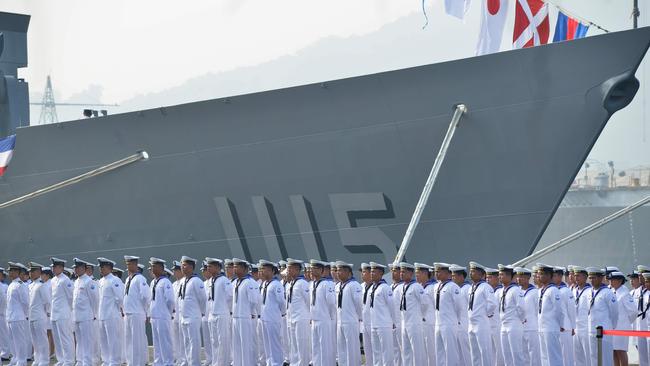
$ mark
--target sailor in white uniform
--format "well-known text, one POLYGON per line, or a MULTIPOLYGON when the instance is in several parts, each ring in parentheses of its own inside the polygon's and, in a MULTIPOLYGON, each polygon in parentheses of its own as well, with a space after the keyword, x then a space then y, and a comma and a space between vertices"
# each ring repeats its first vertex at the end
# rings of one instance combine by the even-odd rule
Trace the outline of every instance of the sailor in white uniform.
POLYGON ((278 264, 265 260, 260 260, 258 264, 260 278, 263 280, 261 291, 261 306, 260 319, 262 327, 262 345, 264 349, 265 359, 263 365, 270 366, 282 366, 284 361, 282 346, 281 342, 282 338, 282 321, 286 315, 286 303, 284 291, 284 287, 277 277, 278 273, 278 264))
POLYGON ((99 297, 98 289, 95 283, 86 273, 87 262, 74 257, 74 270, 77 277, 74 283, 73 300, 72 308, 76 343, 76 358, 78 366, 89 366, 93 365, 96 329, 94 321, 97 317, 99 297))
POLYGON ((469 333, 472 365, 491 366, 494 359, 492 350, 491 327, 489 319, 489 315, 494 313, 496 309, 496 302, 493 289, 485 280, 485 269, 486 267, 476 262, 470 262, 470 277, 473 283, 470 291, 468 303, 469 333))
POLYGON ((500 282, 498 269, 486 267, 486 282, 491 286, 494 291, 494 298, 497 305, 494 314, 488 314, 491 330, 492 349, 494 361, 496 366, 504 366, 504 358, 501 343, 501 326, 499 310, 500 312, 500 306, 498 306, 503 290, 503 286, 500 282))
POLYGON ((541 365, 541 359, 538 326, 539 290, 529 282, 533 273, 529 269, 522 267, 514 267, 517 283, 521 289, 523 300, 524 319, 523 324, 523 343, 522 347, 523 365, 530 366, 537 366, 541 365))
POLYGON ((356 366, 361 364, 359 335, 360 331, 360 323, 362 319, 362 298, 363 294, 362 285, 357 282, 353 275, 353 265, 342 261, 335 261, 336 266, 337 278, 339 281, 336 285, 337 331, 337 344, 338 366, 356 366))
POLYGON ((336 300, 333 280, 324 277, 324 270, 326 263, 319 260, 311 259, 310 264, 313 281, 310 290, 311 335, 312 351, 312 364, 315 366, 333 366, 335 362, 336 347, 332 344, 333 339, 332 333, 336 320, 335 310, 336 300))
POLYGON ((399 321, 394 303, 395 302, 393 291, 383 278, 386 268, 386 266, 370 261, 371 273, 373 284, 370 295, 370 311, 372 334, 372 346, 374 366, 382 366, 395 365, 394 332, 396 325, 399 321))
POLYGON ((576 323, 576 315, 575 298, 572 292, 568 286, 563 280, 566 270, 564 267, 554 266, 553 282, 557 287, 561 297, 563 317, 562 329, 560 336, 560 341, 562 349, 563 360, 565 365, 574 365, 574 360, 573 335, 575 333, 576 323))
POLYGON ((174 346, 174 357, 176 365, 182 365, 186 364, 185 352, 180 321, 180 309, 181 289, 184 277, 181 267, 180 261, 175 260, 172 267, 174 280, 172 287, 175 295, 174 297, 175 301, 173 314, 172 331, 174 346))
POLYGON ((371 313, 370 315, 370 295, 373 284, 370 266, 368 263, 362 263, 360 267, 362 283, 362 331, 363 351, 366 362, 366 365, 373 365, 372 340, 371 313))
POLYGON ((234 271, 237 278, 233 286, 233 300, 232 304, 233 322, 233 366, 242 366, 255 365, 258 353, 256 349, 251 345, 251 341, 256 335, 256 325, 259 313, 260 297, 259 288, 256 281, 249 275, 249 263, 243 259, 233 258, 234 271))
POLYGON ((572 269, 575 282, 574 291, 574 295, 576 311, 576 333, 574 337, 574 360, 576 366, 591 366, 591 358, 589 352, 589 335, 588 316, 591 291, 591 285, 587 281, 587 270, 583 267, 573 265, 572 269))
MULTIPOLYGON (((396 313, 399 317, 399 309, 403 288, 403 282, 401 279, 401 273, 399 263, 390 263, 388 267, 391 272, 391 280, 392 278, 391 288, 393 292, 393 301, 396 313)), ((395 366, 399 366, 403 365, 403 360, 402 337, 401 338, 402 330, 402 325, 399 320, 394 331, 394 360, 395 366)))
POLYGON ((125 261, 129 275, 126 281, 123 304, 123 310, 125 317, 125 341, 127 364, 130 366, 143 366, 148 358, 148 354, 144 354, 146 337, 145 330, 145 324, 150 304, 151 294, 146 278, 142 275, 138 265, 139 257, 133 256, 124 256, 125 261))
MULTIPOLYGON (((610 287, 614 292, 618 305, 618 320, 615 329, 627 330, 632 329, 632 324, 637 315, 636 306, 630 292, 625 285, 626 279, 625 275, 619 271, 611 272, 609 276, 610 287)), ((614 337, 613 342, 614 358, 615 364, 624 365, 628 365, 628 359, 629 337, 614 337)))
POLYGON ((10 348, 13 356, 10 361, 9 365, 26 366, 30 351, 30 336, 28 314, 29 316, 29 291, 28 286, 24 283, 23 278, 26 278, 28 268, 21 263, 9 262, 9 277, 10 283, 7 290, 7 304, 5 317, 7 321, 10 335, 10 348))
MULTIPOLYGON (((206 308, 204 311, 204 315, 202 318, 201 329, 202 343, 204 350, 205 357, 205 361, 202 365, 208 365, 212 364, 212 349, 210 345, 210 335, 208 319, 208 315, 207 302, 206 304, 206 308)), ((202 262, 201 273, 202 279, 203 277, 204 288, 206 292, 206 297, 209 297, 208 291, 208 287, 210 283, 211 277, 210 273, 209 273, 207 264, 204 259, 202 262)))
POLYGON ((401 299, 399 307, 402 333, 401 336, 402 353, 403 366, 420 366, 426 363, 423 327, 425 319, 423 311, 423 303, 428 300, 425 296, 423 287, 415 280, 414 276, 415 266, 409 263, 401 262, 399 265, 401 273, 402 287, 401 299))
MULTIPOLYGON (((646 310, 650 304, 646 299, 648 298, 648 289, 645 285, 645 281, 642 273, 650 272, 650 267, 640 265, 637 267, 637 271, 639 278, 640 286, 634 290, 633 289, 632 295, 637 306, 637 317, 634 323, 634 329, 637 330, 644 331, 648 330, 648 321, 650 318, 646 310)), ((644 337, 637 337, 634 339, 638 349, 639 359, 639 366, 650 366, 650 350, 648 338, 644 337)))
POLYGON ((560 342, 560 333, 563 329, 564 312, 562 306, 561 296, 557 288, 552 281, 554 267, 539 263, 537 265, 537 278, 540 289, 540 296, 538 314, 538 319, 540 338, 541 361, 543 366, 554 366, 563 364, 562 350, 560 342))
POLYGON ((73 283, 64 272, 66 261, 58 258, 51 258, 52 265, 52 269, 54 276, 51 281, 52 283, 52 293, 51 314, 52 330, 55 347, 55 352, 57 361, 56 366, 70 366, 74 365, 75 355, 73 338, 72 311, 73 289, 73 283))
POLYGON ((287 269, 289 284, 287 295, 287 312, 290 343, 290 364, 293 366, 307 366, 311 360, 309 325, 311 319, 310 310, 310 293, 309 284, 301 274, 303 263, 301 260, 287 258, 287 269))
POLYGON ((124 294, 121 284, 121 280, 112 274, 116 262, 106 258, 101 257, 96 260, 98 260, 100 273, 102 277, 98 282, 98 319, 100 327, 99 332, 101 357, 105 366, 117 366, 121 364, 122 358, 122 343, 121 333, 119 329, 123 323, 122 320, 121 308, 124 294))
POLYGON ((458 342, 458 330, 461 314, 467 314, 466 301, 463 301, 460 289, 456 283, 451 278, 450 264, 444 263, 434 263, 435 274, 438 282, 433 287, 435 296, 433 305, 435 312, 435 339, 436 361, 439 366, 453 366, 459 364, 461 359, 458 342))
MULTIPOLYGON (((100 336, 99 338, 100 330, 100 323, 98 319, 93 319, 93 337, 94 341, 93 350, 93 364, 101 364, 101 355, 100 336)), ((99 288, 98 282, 94 275, 95 264, 88 262, 86 266, 86 273, 91 280, 95 283, 98 290, 99 288)))
POLYGON ((51 289, 45 285, 41 278, 42 265, 34 262, 28 262, 29 272, 32 283, 28 286, 30 295, 29 298, 29 311, 28 315, 30 327, 31 341, 34 352, 34 360, 32 365, 37 366, 44 366, 49 365, 49 346, 47 332, 51 302, 51 289))
POLYGON ((230 314, 233 292, 231 282, 222 271, 223 265, 223 261, 216 258, 208 257, 204 258, 211 276, 207 289, 208 297, 207 302, 209 331, 210 335, 210 346, 212 350, 212 364, 215 366, 228 364, 231 358, 231 318, 230 314))
POLYGON ((424 292, 422 304, 422 310, 424 319, 423 326, 424 350, 424 366, 436 366, 435 357, 436 353, 435 346, 435 291, 434 287, 437 282, 434 276, 433 267, 426 264, 414 262, 416 280, 423 288, 424 292))
MULTIPOLYGON (((591 293, 590 306, 588 316, 588 321, 590 333, 590 352, 592 360, 592 365, 598 365, 598 358, 596 334, 596 327, 601 326, 605 329, 615 329, 618 319, 618 306, 615 295, 611 289, 603 283, 605 272, 603 269, 595 267, 588 267, 587 270, 589 279, 592 285, 591 293)), ((612 337, 605 336, 602 340, 602 364, 606 366, 613 364, 613 350, 612 337)))
MULTIPOLYGON (((288 328, 287 317, 286 315, 282 317, 281 340, 282 351, 283 357, 283 363, 288 363, 289 361, 290 348, 289 343, 289 333, 288 328)), ((286 296, 289 283, 287 279, 287 273, 286 269, 287 265, 285 260, 278 261, 279 280, 284 290, 285 302, 285 310, 286 308, 286 296)))
POLYGON ((159 258, 151 257, 149 262, 151 266, 151 270, 155 278, 151 281, 151 299, 149 313, 152 333, 154 353, 154 366, 172 366, 174 362, 172 334, 172 319, 175 303, 175 294, 170 281, 165 270, 165 261, 159 258))
POLYGON ((450 270, 452 273, 452 279, 458 286, 460 290, 460 299, 464 310, 460 315, 457 338, 459 346, 459 352, 460 364, 465 365, 471 364, 471 356, 469 336, 468 331, 469 327, 468 312, 468 306, 469 294, 471 287, 470 283, 466 281, 467 273, 467 268, 454 264, 450 264, 450 270))
POLYGON ((502 353, 504 358, 504 364, 507 366, 515 366, 524 365, 525 361, 523 348, 524 322, 526 318, 524 299, 524 293, 519 286, 514 280, 514 266, 498 264, 498 268, 500 281, 503 287, 498 299, 499 313, 501 326, 500 331, 502 353))
POLYGON ((7 273, 4 268, 0 267, 0 359, 3 361, 9 361, 11 356, 9 331, 6 320, 7 296, 7 292, 8 286, 5 282, 5 278, 7 277, 7 273))
POLYGON ((185 365, 190 366, 198 366, 202 363, 200 361, 201 339, 201 322, 206 308, 207 298, 204 284, 194 272, 197 263, 196 259, 184 255, 181 259, 181 268, 184 275, 179 293, 180 293, 179 311, 182 333, 183 345, 185 352, 185 365))

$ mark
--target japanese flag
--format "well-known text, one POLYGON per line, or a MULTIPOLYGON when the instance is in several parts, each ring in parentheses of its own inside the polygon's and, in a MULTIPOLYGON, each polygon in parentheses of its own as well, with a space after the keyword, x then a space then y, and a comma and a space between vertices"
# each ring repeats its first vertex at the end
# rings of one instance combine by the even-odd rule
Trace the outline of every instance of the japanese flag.
POLYGON ((500 47, 509 5, 509 0, 482 0, 482 13, 480 27, 480 33, 475 55, 481 55, 498 52, 500 47))

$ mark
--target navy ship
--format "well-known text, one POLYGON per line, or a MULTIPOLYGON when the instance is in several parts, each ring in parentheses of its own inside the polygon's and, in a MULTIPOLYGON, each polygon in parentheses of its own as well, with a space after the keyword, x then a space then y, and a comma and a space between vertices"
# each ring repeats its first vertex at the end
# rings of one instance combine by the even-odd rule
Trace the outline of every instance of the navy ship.
POLYGON ((406 260, 464 262, 471 259, 486 263, 511 262, 532 253, 610 116, 630 103, 640 86, 634 75, 650 44, 650 28, 611 33, 573 41, 295 87, 41 126, 29 126, 26 84, 15 77, 18 68, 27 66, 25 39, 29 17, 0 12, 0 31, 5 36, 1 55, 0 132, 17 135, 14 157, 0 184, 0 201, 6 202, 146 150, 148 158, 0 209, 0 262, 15 260, 45 262, 50 256, 92 258, 100 256, 119 259, 123 254, 177 258, 181 255, 278 259, 288 257, 392 262, 453 115, 455 106, 462 102, 468 108, 449 147, 427 205, 406 255, 406 260), (506 176, 522 177, 515 182, 502 179, 506 176))

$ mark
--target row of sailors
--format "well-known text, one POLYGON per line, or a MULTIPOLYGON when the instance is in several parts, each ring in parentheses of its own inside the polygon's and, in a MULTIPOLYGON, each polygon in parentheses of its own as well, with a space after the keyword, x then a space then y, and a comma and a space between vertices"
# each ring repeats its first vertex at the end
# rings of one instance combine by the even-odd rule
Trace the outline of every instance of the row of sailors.
MULTIPOLYGON (((641 266, 631 276, 632 292, 624 286, 627 277, 614 268, 553 267, 539 263, 533 270, 501 265, 495 270, 470 261, 468 283, 466 267, 443 263, 430 265, 402 263, 386 266, 373 262, 361 265, 361 283, 354 278, 353 265, 340 261, 333 263, 290 259, 277 263, 261 260, 256 271, 246 260, 205 258, 202 281, 195 273, 196 259, 184 257, 167 270, 163 259, 150 258, 153 281, 146 283, 138 257, 124 256, 129 275, 124 284, 113 260, 98 258, 102 278, 95 282, 87 273, 94 264, 74 259, 74 283, 65 273, 65 261, 54 257, 50 269, 33 262, 28 266, 9 262, 9 287, 0 285, 0 311, 4 318, 0 323, 0 352, 12 354, 11 365, 25 365, 33 346, 35 366, 48 364, 47 328, 53 330, 57 365, 97 365, 102 360, 104 365, 145 365, 148 361, 145 321, 151 322, 155 365, 200 365, 201 337, 205 346, 206 364, 217 365, 361 365, 361 348, 369 365, 597 365, 595 328, 628 329, 649 330, 645 315, 650 305, 650 268, 641 266), (392 275, 391 285, 384 280, 388 269, 392 275)), ((627 337, 604 338, 604 365, 626 360, 627 337)), ((649 346, 644 337, 636 340, 642 365, 647 365, 649 346)))

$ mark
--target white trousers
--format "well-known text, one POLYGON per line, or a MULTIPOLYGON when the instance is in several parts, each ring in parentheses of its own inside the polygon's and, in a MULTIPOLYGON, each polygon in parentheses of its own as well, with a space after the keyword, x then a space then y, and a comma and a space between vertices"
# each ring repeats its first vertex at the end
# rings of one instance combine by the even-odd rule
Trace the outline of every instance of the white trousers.
POLYGON ((365 365, 374 365, 373 351, 372 342, 372 330, 370 326, 364 323, 363 330, 363 344, 365 360, 365 365))
POLYGON ((233 338, 233 366, 244 366, 255 365, 256 363, 257 352, 255 348, 250 345, 253 338, 256 338, 256 319, 248 318, 233 318, 232 322, 233 326, 232 334, 233 338))
POLYGON ((394 359, 394 366, 403 366, 403 354, 401 341, 402 339, 401 335, 402 333, 402 327, 399 323, 393 331, 394 338, 393 343, 394 351, 393 355, 394 359))
POLYGON ((541 364, 540 338, 538 330, 524 330, 523 335, 523 349, 524 365, 529 366, 540 366, 541 364))
POLYGON ((404 324, 402 327, 401 341, 402 351, 402 361, 404 366, 420 366, 425 365, 426 359, 424 352, 425 348, 422 323, 417 324, 404 324))
POLYGON ((581 330, 577 330, 575 336, 573 337, 574 349, 574 354, 575 366, 591 366, 591 360, 589 346, 589 338, 588 331, 580 329, 581 330))
POLYGON ((127 322, 126 318, 123 314, 120 324, 121 323, 119 327, 119 338, 121 341, 120 348, 121 346, 121 363, 126 365, 127 361, 126 352, 126 336, 125 338, 127 322))
POLYGON ((100 333, 100 321, 95 319, 94 321, 93 319, 93 337, 94 341, 93 348, 93 364, 98 365, 101 363, 101 348, 100 343, 101 343, 99 335, 100 333))
POLYGON ((185 357, 185 353, 182 334, 182 330, 181 323, 175 319, 172 326, 173 328, 174 343, 175 363, 177 365, 182 365, 186 364, 185 357))
POLYGON ((202 344, 204 349, 205 357, 205 363, 209 365, 212 363, 212 350, 210 346, 210 332, 207 317, 202 318, 201 326, 202 344))
POLYGON ((560 342, 561 346, 564 365, 574 365, 574 356, 573 341, 573 337, 571 333, 571 329, 565 329, 565 332, 560 332, 560 342))
POLYGON ((96 333, 93 320, 89 320, 85 321, 79 321, 74 323, 75 328, 76 350, 76 366, 93 366, 95 340, 94 336, 96 333))
POLYGON ((10 349, 13 356, 9 364, 10 365, 23 366, 27 366, 27 360, 30 356, 31 348, 29 325, 28 320, 22 320, 18 321, 12 321, 8 322, 8 326, 10 333, 10 349))
POLYGON ((333 366, 335 363, 335 350, 332 343, 333 338, 331 333, 332 329, 331 321, 327 321, 313 320, 311 325, 312 361, 312 366, 333 366))
POLYGON ((34 353, 34 360, 31 366, 45 366, 49 365, 49 343, 47 335, 47 318, 42 320, 30 321, 29 325, 30 325, 31 342, 34 353))
POLYGON ((200 366, 201 362, 200 360, 201 342, 201 319, 189 319, 181 321, 181 328, 182 332, 183 346, 185 353, 184 365, 195 366, 200 366))
POLYGON ((154 358, 153 366, 172 366, 174 363, 173 349, 172 332, 172 319, 151 319, 151 326, 153 342, 154 358))
POLYGON ((217 315, 219 316, 214 316, 209 319, 210 337, 210 345, 212 352, 212 365, 215 366, 226 365, 230 362, 231 356, 231 320, 229 315, 217 315))
POLYGON ((541 358, 541 362, 542 366, 554 366, 563 365, 563 361, 561 349, 560 339, 560 334, 559 330, 557 331, 553 331, 539 332, 539 337, 541 358))
POLYGON ((104 366, 118 366, 121 364, 122 352, 122 338, 118 335, 122 334, 119 329, 122 325, 122 318, 101 320, 99 333, 101 354, 104 366))
POLYGON ((311 360, 310 350, 311 346, 309 338, 310 338, 310 331, 309 320, 301 320, 297 321, 289 321, 289 328, 290 350, 290 366, 307 366, 311 360))
POLYGON ((460 324, 457 332, 457 336, 459 351, 459 360, 461 365, 471 365, 472 362, 471 357, 470 344, 468 330, 468 326, 466 325, 460 324))
MULTIPOLYGON (((633 340, 637 347, 639 358, 639 366, 650 366, 650 352, 648 338, 642 337, 634 337, 633 340)), ((637 317, 634 323, 634 329, 636 330, 647 331, 648 329, 647 322, 648 318, 637 317)))
POLYGON ((52 331, 55 348, 55 352, 57 360, 56 366, 73 366, 75 358, 73 336, 72 337, 73 328, 71 319, 61 319, 59 320, 52 320, 52 331))
POLYGON ((372 349, 374 366, 393 366, 395 361, 394 352, 394 330, 388 327, 381 328, 372 328, 372 349))
POLYGON ((435 361, 436 357, 435 338, 435 328, 434 324, 430 323, 423 323, 423 334, 425 351, 424 360, 424 366, 437 366, 435 361))
POLYGON ((436 360, 438 366, 455 366, 460 364, 458 337, 458 331, 457 327, 451 326, 436 326, 435 331, 435 340, 436 360))
POLYGON ((502 327, 500 334, 501 341, 500 342, 505 366, 514 366, 525 365, 523 354, 525 352, 523 349, 524 345, 523 336, 523 329, 519 328, 509 329, 503 329, 502 327))
MULTIPOLYGON (((613 365, 613 351, 612 336, 604 336, 602 339, 602 366, 609 366, 613 365)), ((592 365, 598 365, 597 341, 595 333, 589 333, 589 347, 592 365)))
MULTIPOLYGON (((501 345, 501 334, 500 327, 491 327, 492 348, 492 352, 495 363, 496 366, 502 366, 505 364, 504 357, 501 345)), ((499 316, 498 314, 494 316, 499 316)))
POLYGON ((282 322, 278 321, 261 321, 262 339, 265 357, 265 362, 261 365, 272 366, 282 366, 284 360, 282 346, 281 342, 282 322))
POLYGON ((282 346, 283 359, 284 363, 289 361, 290 350, 289 341, 289 330, 288 323, 285 315, 282 318, 282 328, 281 332, 282 336, 281 342, 282 346))
POLYGON ((9 332, 7 323, 4 314, 0 314, 0 358, 9 358, 11 354, 10 345, 9 332))
POLYGON ((142 352, 147 348, 145 341, 146 340, 145 325, 146 318, 145 315, 137 314, 126 314, 125 338, 127 365, 132 366, 144 366, 149 355, 142 352))
POLYGON ((337 331, 337 335, 336 337, 337 345, 338 365, 341 366, 357 366, 361 365, 360 344, 359 336, 360 332, 359 323, 341 323, 336 327, 337 331))
POLYGON ((468 332, 469 336, 472 365, 479 366, 493 366, 492 364, 494 359, 492 349, 492 339, 490 327, 486 327, 483 329, 473 329, 468 332))
POLYGON ((262 323, 261 319, 258 318, 256 321, 256 341, 257 357, 257 361, 259 365, 261 365, 265 364, 266 360, 263 337, 262 323))

